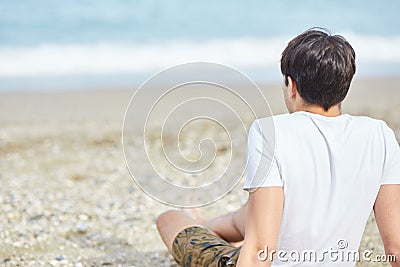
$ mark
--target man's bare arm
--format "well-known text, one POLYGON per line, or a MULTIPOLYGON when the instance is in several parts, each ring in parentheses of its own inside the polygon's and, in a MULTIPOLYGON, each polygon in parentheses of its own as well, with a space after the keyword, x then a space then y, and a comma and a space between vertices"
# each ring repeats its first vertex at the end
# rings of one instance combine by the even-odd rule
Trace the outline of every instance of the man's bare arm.
POLYGON ((382 185, 378 194, 374 207, 374 211, 376 219, 377 224, 384 244, 385 250, 386 255, 396 255, 396 262, 391 262, 392 266, 400 266, 400 185, 382 185))
POLYGON ((254 266, 270 266, 271 264, 270 258, 265 262, 260 261, 258 258, 258 250, 264 250, 266 245, 269 251, 276 250, 280 225, 283 209, 283 202, 284 196, 282 187, 267 187, 258 189, 254 192, 250 193, 247 207, 246 226, 244 243, 239 256, 238 265, 236 265, 241 267, 254 266))

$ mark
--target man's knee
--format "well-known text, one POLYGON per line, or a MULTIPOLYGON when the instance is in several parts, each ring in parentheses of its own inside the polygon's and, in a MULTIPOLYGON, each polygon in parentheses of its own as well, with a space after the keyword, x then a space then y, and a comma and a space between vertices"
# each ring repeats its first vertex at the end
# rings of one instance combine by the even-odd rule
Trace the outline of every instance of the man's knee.
POLYGON ((180 211, 176 210, 169 210, 162 213, 157 217, 156 222, 157 227, 159 230, 165 226, 167 224, 171 224, 174 220, 179 214, 180 211))

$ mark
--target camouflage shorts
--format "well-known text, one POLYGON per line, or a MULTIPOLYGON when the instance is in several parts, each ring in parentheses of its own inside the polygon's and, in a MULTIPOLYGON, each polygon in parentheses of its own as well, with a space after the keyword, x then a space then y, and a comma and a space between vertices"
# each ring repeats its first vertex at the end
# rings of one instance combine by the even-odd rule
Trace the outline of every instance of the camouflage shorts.
POLYGON ((224 240, 214 235, 206 229, 201 227, 194 226, 183 230, 178 234, 173 243, 172 251, 172 255, 177 263, 181 266, 188 267, 212 267, 235 266, 239 255, 240 248, 235 247, 228 243, 224 240))

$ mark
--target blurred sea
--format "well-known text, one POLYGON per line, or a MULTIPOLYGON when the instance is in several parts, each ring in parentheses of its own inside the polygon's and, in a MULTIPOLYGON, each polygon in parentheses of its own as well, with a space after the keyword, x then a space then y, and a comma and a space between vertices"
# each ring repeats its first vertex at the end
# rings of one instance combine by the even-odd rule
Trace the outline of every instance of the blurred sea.
POLYGON ((169 66, 192 61, 210 61, 235 67, 257 82, 280 81, 279 62, 280 54, 289 40, 301 32, 314 26, 324 27, 347 38, 356 50, 357 58, 357 77, 400 75, 400 26, 397 13, 400 8, 400 0, 373 1, 359 0, 345 1, 311 0, 293 1, 285 0, 265 1, 261 0, 239 1, 222 0, 218 1, 150 0, 23 0, 19 1, 3 0, 0 5, 0 90, 55 90, 128 86, 139 84, 151 75, 169 66))

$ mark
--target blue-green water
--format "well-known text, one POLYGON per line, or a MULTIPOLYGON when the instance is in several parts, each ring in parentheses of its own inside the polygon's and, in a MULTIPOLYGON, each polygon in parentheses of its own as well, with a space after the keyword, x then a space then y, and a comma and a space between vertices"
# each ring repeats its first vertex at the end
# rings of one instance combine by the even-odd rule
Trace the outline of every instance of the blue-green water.
POLYGON ((190 61, 211 61, 229 65, 241 70, 257 81, 270 81, 279 79, 279 56, 286 43, 295 35, 313 26, 325 27, 348 38, 356 50, 359 76, 400 75, 400 25, 397 13, 400 8, 400 0, 376 1, 329 1, 325 0, 315 1, 308 0, 296 1, 281 0, 271 1, 187 1, 171 0, 165 1, 139 0, 82 0, 64 1, 58 0, 0 1, 0 90, 87 87, 126 85, 141 81, 151 74, 169 66, 190 61))

